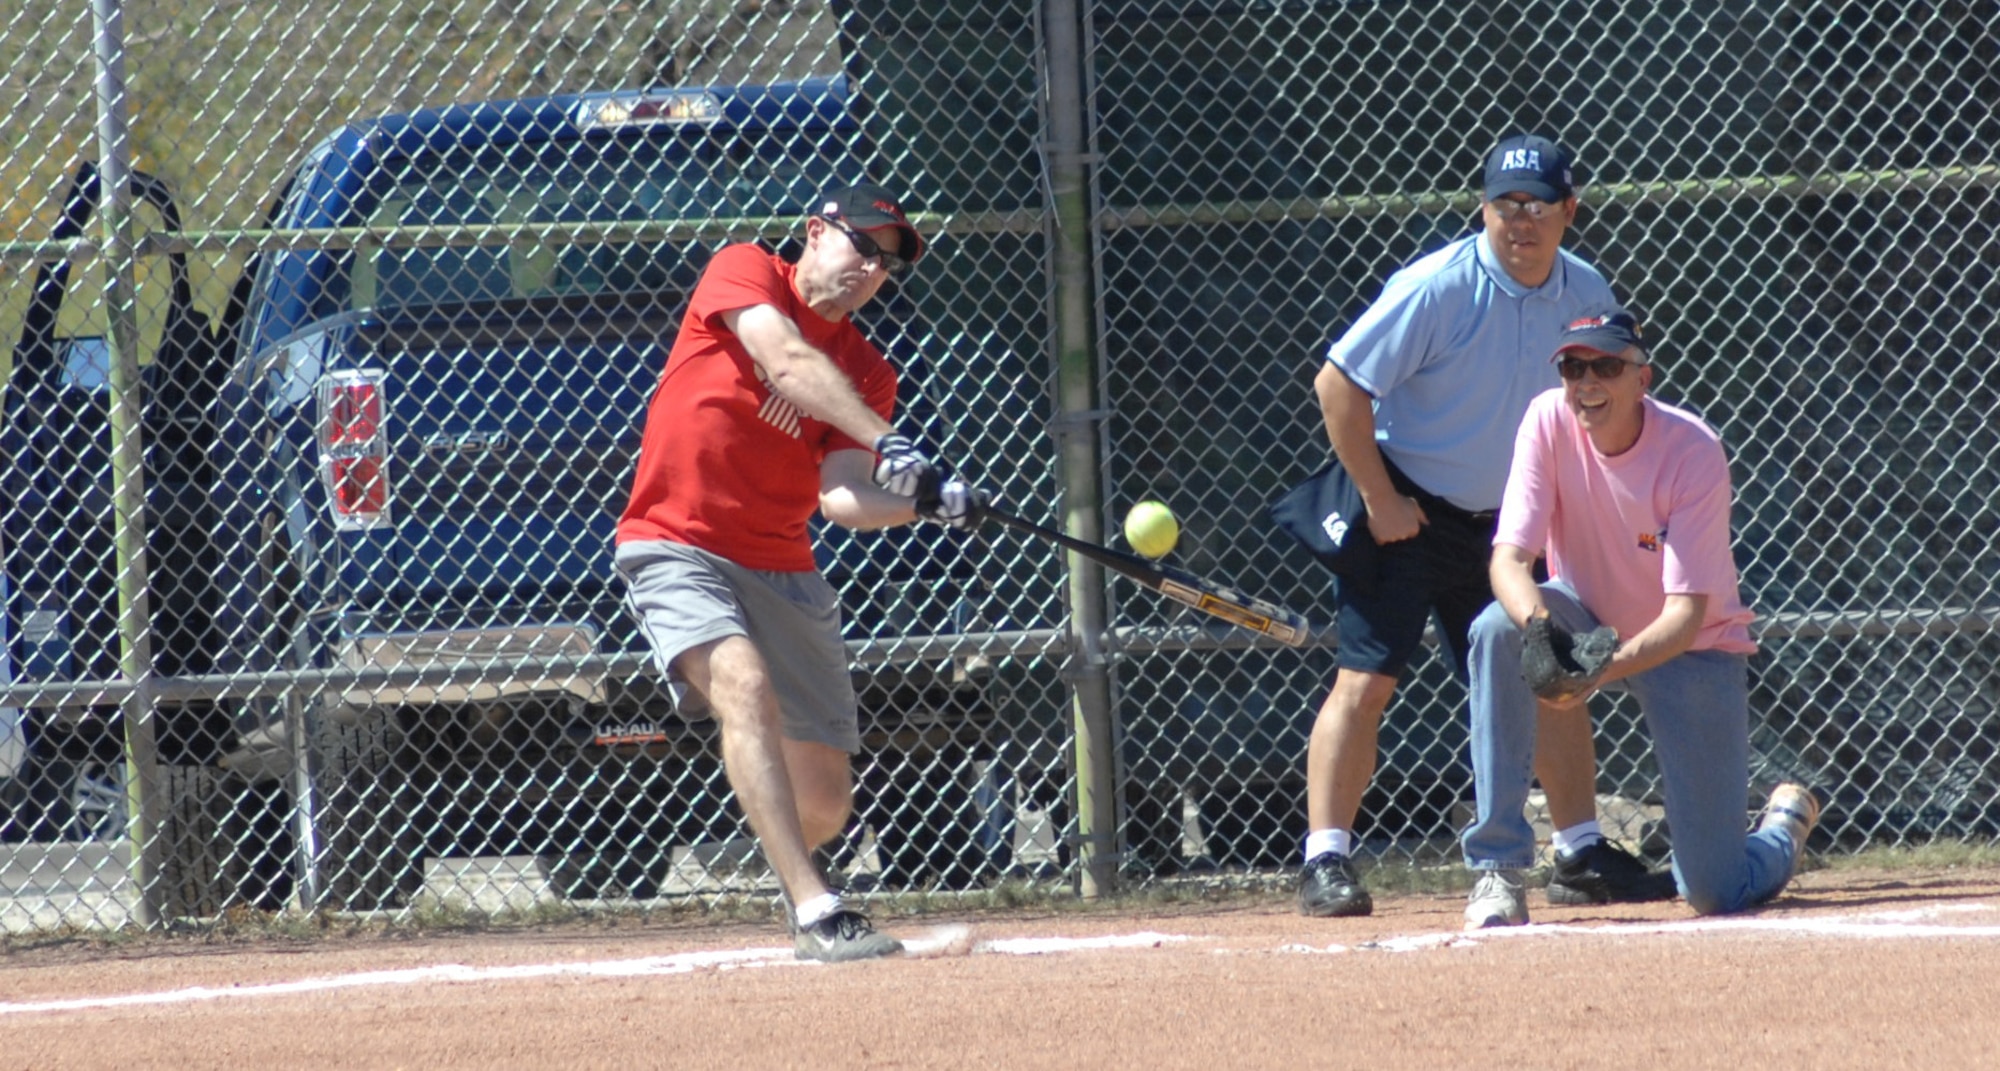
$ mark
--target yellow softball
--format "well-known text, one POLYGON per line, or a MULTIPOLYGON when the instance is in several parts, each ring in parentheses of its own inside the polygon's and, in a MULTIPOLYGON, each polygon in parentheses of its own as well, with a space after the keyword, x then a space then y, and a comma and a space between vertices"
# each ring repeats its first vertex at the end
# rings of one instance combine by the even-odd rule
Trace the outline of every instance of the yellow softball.
POLYGON ((1148 500, 1137 503, 1127 514, 1124 524, 1124 534, 1129 545, 1139 554, 1156 559, 1164 556, 1174 549, 1180 532, 1178 522, 1169 508, 1159 501, 1148 500))

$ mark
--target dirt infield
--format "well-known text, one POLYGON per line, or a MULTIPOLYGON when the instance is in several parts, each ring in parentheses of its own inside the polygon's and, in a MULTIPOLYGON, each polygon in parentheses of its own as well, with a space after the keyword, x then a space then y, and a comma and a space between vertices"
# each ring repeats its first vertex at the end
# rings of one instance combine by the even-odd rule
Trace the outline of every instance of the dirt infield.
POLYGON ((1144 911, 1055 911, 899 920, 889 929, 911 939, 943 938, 955 923, 971 926, 972 952, 835 967, 794 963, 771 926, 570 925, 526 932, 418 939, 377 937, 231 947, 176 941, 29 948, 0 958, 0 1068, 873 1067, 1355 1067, 1379 1071, 1447 1067, 1628 1068, 1989 1068, 2000 1066, 2000 867, 1922 872, 1816 871, 1767 910, 1727 920, 1697 920, 1679 903, 1610 909, 1552 908, 1533 897, 1534 927, 1463 935, 1458 895, 1381 896, 1370 919, 1307 921, 1282 902, 1144 911))

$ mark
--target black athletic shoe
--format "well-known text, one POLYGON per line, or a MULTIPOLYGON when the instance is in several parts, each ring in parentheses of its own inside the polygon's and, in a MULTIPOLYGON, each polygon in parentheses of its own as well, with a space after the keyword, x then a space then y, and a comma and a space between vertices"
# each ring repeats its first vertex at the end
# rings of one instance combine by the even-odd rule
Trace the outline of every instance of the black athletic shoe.
POLYGON ((1347 856, 1332 852, 1325 852, 1308 860, 1302 871, 1299 890, 1299 906, 1302 914, 1315 917, 1366 916, 1372 914, 1372 897, 1360 883, 1347 856))
POLYGON ((840 908, 810 926, 799 927, 795 939, 795 958, 833 963, 876 958, 896 954, 902 950, 901 942, 875 931, 866 915, 852 909, 840 908))
POLYGON ((1547 899, 1551 904, 1578 905, 1648 902, 1674 899, 1677 891, 1671 870, 1650 870, 1636 857, 1606 840, 1598 840, 1573 855, 1558 854, 1547 888, 1547 899))

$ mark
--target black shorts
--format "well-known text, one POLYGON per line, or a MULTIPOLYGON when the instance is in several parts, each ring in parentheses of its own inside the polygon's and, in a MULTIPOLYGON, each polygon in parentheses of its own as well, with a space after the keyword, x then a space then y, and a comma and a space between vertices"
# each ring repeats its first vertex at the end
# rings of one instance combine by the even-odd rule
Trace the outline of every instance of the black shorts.
POLYGON ((1469 626, 1493 599, 1488 572, 1497 517, 1493 513, 1471 514, 1431 495, 1417 495, 1429 521, 1413 539, 1379 546, 1375 571, 1369 576, 1335 578, 1335 593, 1338 646, 1337 663, 1340 668, 1400 677, 1418 648, 1433 614, 1454 675, 1465 683, 1469 626))

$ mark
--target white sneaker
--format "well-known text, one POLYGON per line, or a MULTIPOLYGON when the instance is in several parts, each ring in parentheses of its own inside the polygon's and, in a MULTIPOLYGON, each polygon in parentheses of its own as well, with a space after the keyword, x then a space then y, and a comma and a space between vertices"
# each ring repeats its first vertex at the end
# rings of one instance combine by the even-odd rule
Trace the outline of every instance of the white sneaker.
POLYGON ((1758 826, 1759 831, 1782 827, 1789 835, 1793 846, 1792 871, 1796 873, 1801 861, 1806 841, 1818 821, 1820 806, 1816 796, 1806 787, 1795 783, 1782 783, 1773 789, 1758 826))
POLYGON ((1520 870, 1484 870, 1471 893, 1465 912, 1466 929, 1475 930, 1495 927, 1525 925, 1529 920, 1523 876, 1520 870))

